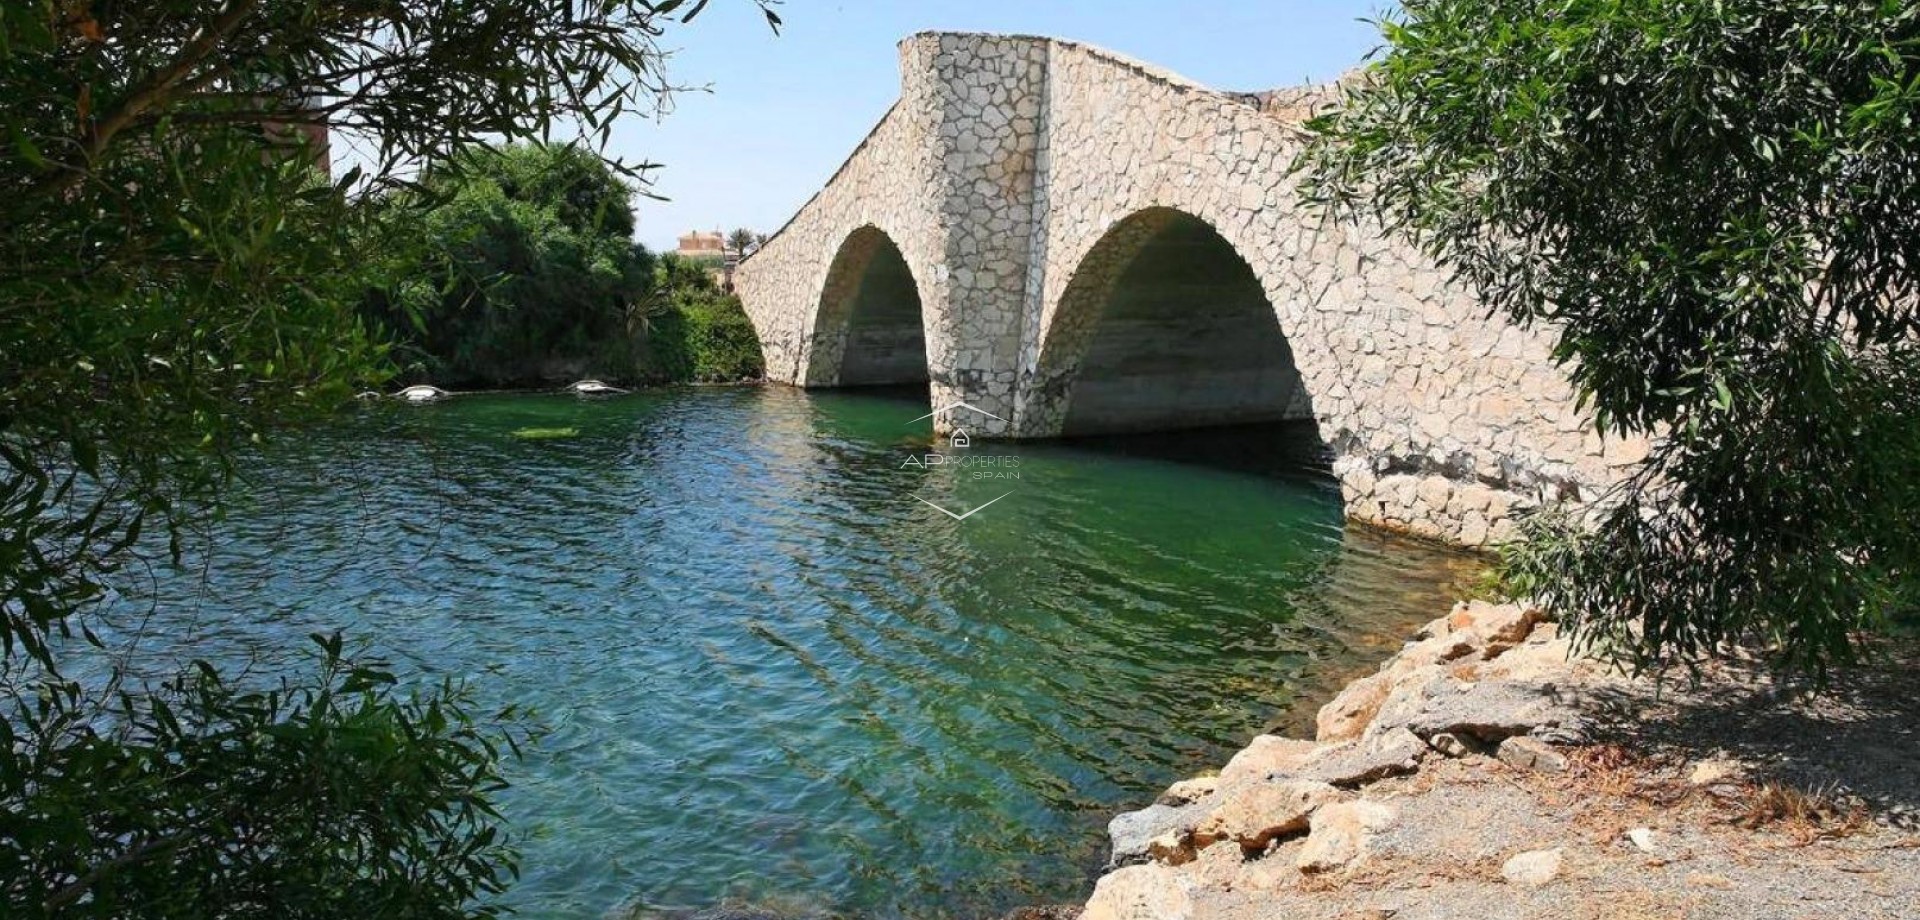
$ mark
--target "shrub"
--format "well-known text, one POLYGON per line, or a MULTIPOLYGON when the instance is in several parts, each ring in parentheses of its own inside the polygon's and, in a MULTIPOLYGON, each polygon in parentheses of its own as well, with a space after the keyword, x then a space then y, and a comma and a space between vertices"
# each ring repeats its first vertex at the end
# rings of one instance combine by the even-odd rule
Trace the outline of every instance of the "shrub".
POLYGON ((1548 512, 1530 518, 1512 577, 1566 616, 1578 634, 1644 667, 1698 659, 1734 642, 1764 646, 1780 664, 1817 672, 1855 657, 1854 634, 1912 605, 1920 552, 1920 212, 1920 5, 1879 0, 1624 0, 1604 3, 1527 0, 1409 0, 1383 24, 1385 52, 1345 89, 1336 109, 1311 123, 1318 136, 1303 159, 1309 200, 1368 213, 1421 246, 1479 293, 1491 310, 1555 333, 1556 350, 1601 434, 1654 438, 1649 461, 1587 517, 1548 512))
POLYGON ((674 381, 719 382, 759 379, 765 371, 759 339, 738 298, 721 290, 704 265, 670 255, 661 258, 657 283, 663 295, 659 305, 648 321, 647 349, 650 365, 658 376, 674 381))
POLYGON ((449 386, 548 383, 585 376, 630 380, 639 372, 633 327, 636 313, 651 295, 655 273, 653 255, 630 239, 634 224, 630 188, 593 154, 572 146, 535 144, 471 151, 431 167, 421 187, 396 196, 389 206, 415 228, 427 245, 426 254, 393 261, 384 268, 390 280, 369 297, 367 313, 395 332, 424 375, 449 386))

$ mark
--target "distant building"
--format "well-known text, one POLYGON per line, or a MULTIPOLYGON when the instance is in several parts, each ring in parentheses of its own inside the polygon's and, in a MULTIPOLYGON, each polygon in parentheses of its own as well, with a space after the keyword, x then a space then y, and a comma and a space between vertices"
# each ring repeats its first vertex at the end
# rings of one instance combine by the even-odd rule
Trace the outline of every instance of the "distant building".
POLYGON ((727 261, 728 255, 723 234, 718 231, 708 232, 694 231, 679 236, 676 254, 684 258, 722 262, 727 261))
POLYGON ((735 254, 728 249, 723 234, 718 231, 709 232, 693 231, 679 237, 675 254, 683 258, 709 263, 711 276, 716 284, 726 291, 732 292, 732 276, 736 261, 735 254))

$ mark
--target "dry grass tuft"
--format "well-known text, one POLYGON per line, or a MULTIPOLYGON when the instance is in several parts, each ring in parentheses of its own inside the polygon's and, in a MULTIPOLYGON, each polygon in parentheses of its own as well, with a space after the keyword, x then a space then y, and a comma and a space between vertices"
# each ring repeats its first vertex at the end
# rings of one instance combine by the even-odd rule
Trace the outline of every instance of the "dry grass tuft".
POLYGON ((1849 802, 1829 792, 1801 790, 1781 783, 1768 781, 1749 785, 1738 803, 1732 822, 1748 829, 1770 828, 1786 834, 1802 845, 1809 845, 1819 840, 1844 838, 1859 832, 1872 822, 1868 811, 1857 802, 1849 802))
MULTIPOLYGON (((1871 814, 1860 802, 1841 797, 1831 790, 1807 790, 1776 781, 1740 782, 1734 795, 1723 795, 1728 783, 1702 789, 1683 780, 1669 757, 1647 755, 1620 745, 1595 745, 1569 752, 1568 785, 1585 796, 1635 800, 1667 810, 1697 805, 1721 816, 1727 823, 1750 830, 1774 830, 1802 845, 1851 836, 1871 825, 1871 814)), ((1613 815, 1611 820, 1589 820, 1598 839, 1611 839, 1624 830, 1625 824, 1635 819, 1626 815, 1613 815)))
POLYGON ((1667 758, 1651 756, 1619 744, 1598 744, 1566 751, 1569 763, 1568 778, 1575 790, 1582 794, 1638 799, 1669 807, 1685 798, 1690 790, 1685 784, 1673 779, 1667 765, 1667 758))

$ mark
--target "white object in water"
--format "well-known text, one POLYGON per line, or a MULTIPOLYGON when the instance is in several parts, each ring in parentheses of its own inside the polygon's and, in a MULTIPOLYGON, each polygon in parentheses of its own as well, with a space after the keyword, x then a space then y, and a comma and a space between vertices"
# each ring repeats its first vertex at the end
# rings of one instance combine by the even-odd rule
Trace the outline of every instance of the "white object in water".
POLYGON ((446 398, 452 395, 446 391, 430 385, 416 385, 401 390, 395 397, 410 403, 422 403, 431 402, 446 398))
POLYGON ((577 395, 590 396, 611 395, 629 392, 594 379, 587 379, 571 384, 567 389, 577 395))

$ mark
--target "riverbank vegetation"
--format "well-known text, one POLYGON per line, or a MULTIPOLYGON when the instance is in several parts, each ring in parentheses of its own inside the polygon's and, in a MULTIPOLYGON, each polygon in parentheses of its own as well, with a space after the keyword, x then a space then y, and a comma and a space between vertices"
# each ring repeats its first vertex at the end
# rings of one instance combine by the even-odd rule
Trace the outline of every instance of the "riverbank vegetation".
POLYGON ((669 254, 659 258, 656 286, 659 293, 645 319, 646 368, 656 376, 675 381, 722 382, 760 378, 764 370, 760 342, 737 296, 722 289, 708 265, 669 254))
POLYGON ((395 337, 402 366, 437 385, 460 388, 574 380, 599 375, 632 379, 640 362, 633 327, 654 290, 654 256, 631 240, 635 223, 629 187, 593 153, 569 144, 472 148, 429 168, 420 183, 386 199, 392 219, 411 219, 422 241, 382 267, 388 277, 368 295, 365 313, 372 322, 395 337))
POLYGON ((1312 126, 1320 134, 1304 161, 1315 200, 1381 219, 1455 271, 1495 311, 1554 332, 1562 360, 1602 435, 1652 437, 1653 455, 1590 514, 1538 513, 1507 558, 1512 584, 1562 613, 1584 642, 1641 668, 1695 661, 1737 643, 1765 650, 1777 664, 1819 672, 1856 659, 1858 634, 1913 611, 1920 551, 1920 257, 1920 6, 1880 0, 1543 4, 1527 0, 1410 0, 1383 24, 1386 50, 1312 126))
POLYGON ((481 901, 513 879, 515 858, 493 815, 499 757, 512 740, 493 713, 472 713, 456 685, 402 690, 378 662, 353 662, 339 637, 320 637, 313 672, 235 679, 217 662, 186 663, 167 681, 89 672, 74 662, 112 660, 107 640, 133 641, 139 625, 102 621, 101 601, 138 589, 140 571, 176 560, 231 483, 242 449, 337 408, 354 390, 390 381, 392 351, 357 311, 361 295, 422 236, 385 201, 404 187, 402 164, 457 161, 482 140, 533 141, 559 129, 598 139, 617 116, 649 105, 664 84, 655 42, 681 3, 466 0, 363 4, 293 0, 173 1, 135 4, 16 3, 0 8, 0 248, 0 312, 0 775, 0 914, 10 917, 470 917, 497 913, 481 901), (326 156, 310 126, 328 123, 356 142, 359 166, 330 183, 312 165, 326 156))
POLYGON ((673 257, 659 258, 634 241, 633 188, 595 155, 574 145, 530 144, 472 149, 430 168, 421 182, 385 202, 396 218, 412 220, 423 242, 382 265, 383 281, 367 295, 363 313, 380 329, 393 336, 406 377, 458 388, 554 385, 587 377, 646 383, 757 379, 761 369, 758 341, 737 298, 722 289, 707 267, 673 257))

